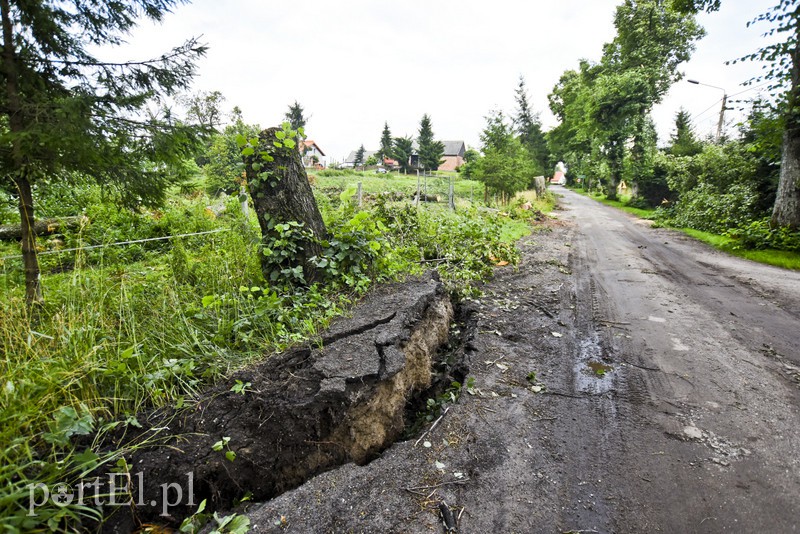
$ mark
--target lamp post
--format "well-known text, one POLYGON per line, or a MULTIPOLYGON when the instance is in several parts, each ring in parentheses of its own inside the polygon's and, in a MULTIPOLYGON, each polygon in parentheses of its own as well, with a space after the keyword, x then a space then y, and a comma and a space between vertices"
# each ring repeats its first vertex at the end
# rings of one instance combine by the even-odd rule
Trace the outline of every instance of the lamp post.
POLYGON ((696 80, 691 79, 687 79, 687 82, 698 85, 706 86, 721 90, 723 91, 722 105, 720 111, 719 119, 718 123, 716 136, 717 142, 720 142, 721 138, 724 121, 724 114, 726 109, 727 101, 727 93, 724 88, 703 83, 696 80))

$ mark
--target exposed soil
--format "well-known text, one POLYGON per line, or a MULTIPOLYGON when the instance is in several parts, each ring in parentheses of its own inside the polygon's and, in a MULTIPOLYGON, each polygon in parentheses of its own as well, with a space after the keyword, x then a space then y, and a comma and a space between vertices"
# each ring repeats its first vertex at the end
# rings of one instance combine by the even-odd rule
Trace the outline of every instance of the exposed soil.
POLYGON ((453 373, 463 376, 440 348, 447 345, 454 316, 450 299, 440 282, 430 276, 380 288, 361 301, 350 317, 340 319, 314 344, 271 358, 256 367, 240 372, 202 396, 193 408, 179 412, 151 414, 138 441, 150 443, 128 458, 135 506, 118 509, 103 527, 106 532, 129 532, 149 523, 175 527, 205 499, 212 510, 227 510, 247 495, 256 500, 269 499, 303 483, 307 478, 347 462, 365 464, 397 439, 407 427, 407 408, 417 396, 430 394, 453 373))
POLYGON ((350 463, 321 474, 271 500, 245 508, 256 532, 444 532, 443 517, 449 511, 458 532, 795 532, 800 530, 800 351, 800 275, 726 256, 675 232, 651 228, 643 222, 565 190, 564 211, 542 231, 522 240, 523 260, 519 268, 500 268, 481 301, 473 303, 478 331, 465 348, 466 363, 473 386, 425 433, 395 444, 364 465, 350 463))

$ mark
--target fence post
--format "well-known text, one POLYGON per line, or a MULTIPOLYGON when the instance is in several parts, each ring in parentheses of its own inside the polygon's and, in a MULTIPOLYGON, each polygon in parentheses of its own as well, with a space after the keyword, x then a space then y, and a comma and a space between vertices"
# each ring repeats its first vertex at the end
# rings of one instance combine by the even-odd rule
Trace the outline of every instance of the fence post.
POLYGON ((449 205, 451 210, 455 211, 454 187, 454 182, 452 176, 449 181, 449 205))
POLYGON ((414 201, 415 206, 418 207, 420 202, 420 182, 419 171, 417 168, 417 190, 416 195, 414 201))
POLYGON ((358 182, 357 185, 357 204, 360 209, 362 206, 362 182, 358 182))
POLYGON ((249 212, 247 196, 246 190, 244 185, 240 185, 239 199, 242 211, 245 219, 249 218, 249 212))

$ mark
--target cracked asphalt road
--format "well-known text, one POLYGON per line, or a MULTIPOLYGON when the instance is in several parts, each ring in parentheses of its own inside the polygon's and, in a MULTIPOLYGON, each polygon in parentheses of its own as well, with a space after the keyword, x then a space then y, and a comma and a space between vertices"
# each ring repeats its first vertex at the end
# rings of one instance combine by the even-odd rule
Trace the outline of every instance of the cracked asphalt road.
POLYGON ((597 532, 800 532, 800 274, 726 256, 679 233, 659 228, 561 188, 562 209, 546 229, 522 240, 523 260, 518 269, 500 268, 475 306, 478 326, 466 357, 474 384, 423 439, 397 443, 366 466, 347 465, 315 477, 297 489, 249 510, 256 532, 443 532, 438 505, 448 503, 462 533, 597 532))

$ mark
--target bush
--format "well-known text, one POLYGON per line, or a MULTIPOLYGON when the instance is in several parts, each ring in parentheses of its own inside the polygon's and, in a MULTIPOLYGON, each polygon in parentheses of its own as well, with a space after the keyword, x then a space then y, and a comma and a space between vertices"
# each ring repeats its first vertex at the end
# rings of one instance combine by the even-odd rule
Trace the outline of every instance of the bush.
POLYGON ((800 231, 791 229, 787 227, 772 227, 768 218, 764 218, 740 226, 727 232, 726 235, 736 240, 735 249, 753 249, 757 250, 770 249, 800 252, 800 231))
MULTIPOLYGON (((730 229, 744 225, 761 214, 757 212, 757 195, 751 186, 739 184, 732 185, 725 193, 719 193, 715 187, 709 184, 702 183, 693 189, 683 194, 680 201, 676 203, 667 217, 667 223, 674 226, 691 228, 703 231, 720 234, 730 229)), ((663 218, 664 211, 659 211, 663 218)))

